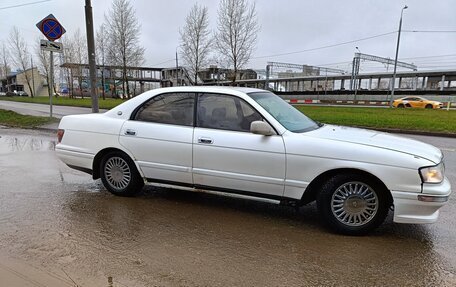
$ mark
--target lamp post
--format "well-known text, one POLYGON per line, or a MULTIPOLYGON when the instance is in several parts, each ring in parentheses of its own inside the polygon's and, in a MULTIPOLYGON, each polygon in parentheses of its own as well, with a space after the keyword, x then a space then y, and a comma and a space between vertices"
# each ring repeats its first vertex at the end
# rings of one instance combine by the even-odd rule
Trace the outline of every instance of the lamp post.
POLYGON ((401 13, 401 15, 399 23, 399 27, 398 34, 396 50, 393 75, 392 81, 391 92, 390 102, 389 103, 390 107, 392 107, 392 104, 394 99, 395 83, 397 67, 398 56, 400 40, 401 33, 402 21, 403 11, 409 7, 406 5, 402 8, 401 13))

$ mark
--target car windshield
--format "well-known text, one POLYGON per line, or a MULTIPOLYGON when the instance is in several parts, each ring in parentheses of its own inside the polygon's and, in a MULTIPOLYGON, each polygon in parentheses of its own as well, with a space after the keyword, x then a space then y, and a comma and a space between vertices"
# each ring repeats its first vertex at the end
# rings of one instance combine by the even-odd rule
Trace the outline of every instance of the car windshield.
POLYGON ((289 131, 300 133, 310 131, 319 128, 321 125, 312 120, 296 109, 292 106, 276 95, 272 93, 268 92, 253 92, 248 95, 267 111, 272 116, 289 131))

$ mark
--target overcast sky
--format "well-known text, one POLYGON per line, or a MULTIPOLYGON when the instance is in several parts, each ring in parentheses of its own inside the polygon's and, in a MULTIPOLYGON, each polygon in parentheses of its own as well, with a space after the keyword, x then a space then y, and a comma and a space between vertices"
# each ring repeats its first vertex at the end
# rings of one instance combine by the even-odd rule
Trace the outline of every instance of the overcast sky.
MULTIPOLYGON (((394 58, 397 37, 396 33, 372 39, 335 47, 280 56, 273 55, 302 51, 353 40, 365 38, 397 30, 402 6, 409 5, 408 9, 404 11, 403 30, 434 30, 456 31, 456 0, 344 0, 320 0, 316 1, 292 0, 257 0, 256 3, 259 22, 261 26, 257 47, 248 66, 259 69, 264 69, 267 61, 275 61, 314 65, 330 65, 348 70, 357 46, 362 53, 394 58)), ((136 10, 138 19, 142 26, 141 43, 146 49, 145 59, 148 66, 172 66, 176 47, 179 42, 179 29, 183 26, 185 17, 195 1, 191 0, 130 0, 136 10)), ((84 0, 56 0, 24 7, 1 10, 2 7, 37 1, 38 0, 0 0, 0 41, 6 41, 13 26, 17 26, 31 45, 41 35, 35 24, 52 12, 70 34, 79 28, 85 32, 84 0)), ((456 33, 418 33, 406 32, 402 34, 399 58, 418 64, 420 69, 456 69, 456 33), (432 57, 428 56, 452 55, 443 57, 432 57)), ((95 26, 102 24, 104 17, 110 7, 111 0, 92 0, 95 26)), ((200 0, 199 3, 208 7, 210 16, 211 28, 216 29, 218 0, 200 0)), ((367 72, 375 67, 367 63, 362 69, 367 72)))

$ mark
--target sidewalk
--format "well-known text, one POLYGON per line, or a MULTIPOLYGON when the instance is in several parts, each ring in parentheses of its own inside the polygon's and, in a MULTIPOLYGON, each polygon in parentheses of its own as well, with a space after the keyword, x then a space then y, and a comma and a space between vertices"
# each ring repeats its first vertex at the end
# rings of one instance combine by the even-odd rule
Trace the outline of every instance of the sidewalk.
MULTIPOLYGON (((17 113, 25 115, 38 116, 50 116, 50 109, 49 105, 31 103, 27 103, 7 101, 0 101, 0 109, 9 110, 13 111, 17 113)), ((87 114, 92 113, 91 108, 78 107, 68 106, 53 106, 53 117, 60 119, 64 116, 68 115, 83 114, 87 114)), ((38 128, 40 129, 54 131, 58 129, 59 122, 49 123, 38 128)), ((105 112, 108 110, 101 109, 100 114, 105 112)))

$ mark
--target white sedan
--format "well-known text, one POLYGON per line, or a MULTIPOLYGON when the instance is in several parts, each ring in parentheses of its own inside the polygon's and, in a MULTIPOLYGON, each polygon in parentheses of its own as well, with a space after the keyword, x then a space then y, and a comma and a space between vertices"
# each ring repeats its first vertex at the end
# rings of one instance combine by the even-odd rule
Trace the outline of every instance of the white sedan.
POLYGON ((451 190, 450 183, 444 175, 443 155, 439 149, 421 142, 375 131, 321 124, 310 119, 271 92, 256 89, 215 87, 177 87, 149 91, 130 100, 103 114, 75 115, 64 117, 60 123, 56 151, 60 159, 70 167, 92 174, 94 179, 100 178, 107 189, 115 195, 131 196, 141 191, 144 184, 192 190, 203 190, 276 200, 281 203, 299 206, 316 200, 318 209, 325 223, 336 232, 354 235, 365 234, 380 225, 387 215, 390 207, 394 205, 394 221, 401 223, 432 223, 438 219, 439 210, 448 200, 451 190))

